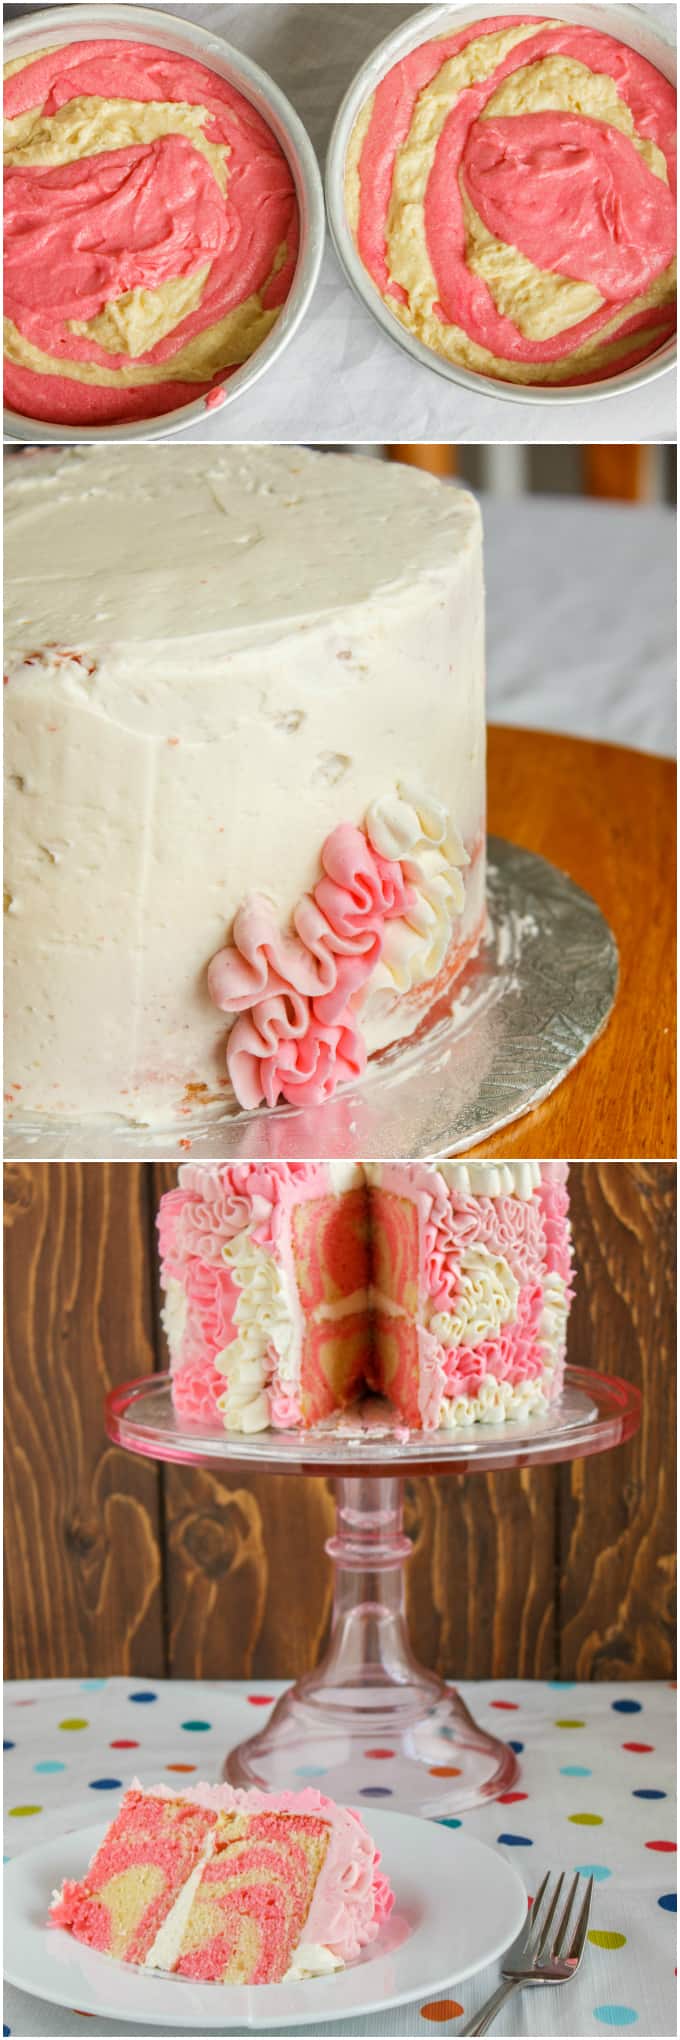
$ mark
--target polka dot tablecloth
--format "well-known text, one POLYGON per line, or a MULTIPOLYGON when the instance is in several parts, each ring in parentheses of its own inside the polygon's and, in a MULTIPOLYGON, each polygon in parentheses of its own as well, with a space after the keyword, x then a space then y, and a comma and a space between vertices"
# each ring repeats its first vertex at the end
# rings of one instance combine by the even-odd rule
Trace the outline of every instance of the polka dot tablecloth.
MULTIPOLYGON (((518 1751, 522 1772, 512 1793, 462 1817, 462 1829, 500 1850, 518 1867, 531 1896, 548 1866, 592 1872, 596 1885, 590 1941, 579 1978, 563 1992, 527 1994, 504 2012, 498 2035, 600 2035, 631 2030, 642 2036, 675 2035, 675 1831, 674 1784, 675 1690, 665 1685, 617 1686, 519 1682, 465 1686, 461 1689, 475 1717, 518 1751)), ((138 1773, 144 1782, 182 1783, 217 1776, 227 1748, 260 1725, 280 1685, 197 1684, 114 1678, 13 1684, 6 1689, 5 1726, 6 1858, 55 1831, 55 1822, 87 1824, 112 1815, 122 1788, 138 1773)), ((412 2036, 437 2028, 455 2035, 498 1981, 496 1968, 450 1992, 360 2022, 345 2020, 314 2029, 321 2035, 412 2036)), ((4 2035, 143 2034, 152 2029, 85 2017, 7 1989, 4 2035)), ((390 1751, 368 1748, 362 1803, 390 1807, 390 1751)))

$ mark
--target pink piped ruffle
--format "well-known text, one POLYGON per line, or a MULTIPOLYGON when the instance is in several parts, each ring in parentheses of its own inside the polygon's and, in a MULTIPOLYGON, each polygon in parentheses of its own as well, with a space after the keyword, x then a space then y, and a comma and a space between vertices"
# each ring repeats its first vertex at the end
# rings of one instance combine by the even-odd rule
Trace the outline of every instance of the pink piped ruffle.
POLYGON ((280 930, 270 901, 255 894, 236 912, 232 941, 213 957, 208 973, 209 994, 221 1010, 238 1016, 227 1043, 227 1067, 238 1102, 249 1109, 280 1101, 317 1105, 333 1094, 338 1084, 355 1080, 365 1068, 366 1050, 353 1010, 381 957, 386 922, 405 913, 415 898, 400 862, 383 858, 371 846, 363 830, 342 823, 327 837, 321 852, 322 875, 313 890, 298 902, 293 917, 294 934, 280 930))
POLYGON ((204 1358, 203 1362, 193 1362, 179 1369, 174 1375, 173 1388, 173 1400, 179 1416, 193 1423, 211 1423, 218 1422, 217 1398, 225 1392, 225 1377, 207 1363, 204 1358))

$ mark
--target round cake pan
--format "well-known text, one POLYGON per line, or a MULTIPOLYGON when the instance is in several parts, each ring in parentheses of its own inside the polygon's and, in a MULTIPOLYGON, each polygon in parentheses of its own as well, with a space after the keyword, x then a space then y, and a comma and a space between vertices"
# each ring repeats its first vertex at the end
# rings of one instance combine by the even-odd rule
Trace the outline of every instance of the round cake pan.
MULTIPOLYGON (((544 406, 580 403, 639 388, 676 364, 675 336, 640 364, 598 383, 560 386, 514 384, 454 365, 409 334, 388 308, 361 261, 347 221, 344 197, 346 151, 355 121, 363 106, 392 66, 425 41, 440 36, 455 26, 461 28, 489 16, 518 15, 517 0, 477 0, 477 4, 465 5, 448 4, 425 7, 380 44, 357 73, 341 105, 333 127, 326 164, 326 194, 329 223, 335 249, 350 284, 385 332, 418 362, 474 394, 483 393, 517 403, 539 403, 544 406)), ((604 31, 647 59, 675 86, 677 79, 677 47, 649 25, 647 6, 597 1, 593 5, 561 4, 520 9, 542 21, 547 17, 604 31)))
MULTIPOLYGON (((300 215, 300 248, 291 290, 271 333, 250 358, 222 385, 223 407, 234 404, 280 356, 293 337, 309 305, 318 276, 323 250, 325 221, 322 184, 316 156, 304 126, 283 93, 262 69, 219 37, 188 20, 135 5, 80 4, 30 13, 5 30, 5 57, 13 59, 45 47, 89 38, 146 41, 201 62, 242 93, 267 123, 286 155, 295 183, 300 215)), ((75 427, 46 423, 5 408, 4 427, 7 438, 24 443, 59 443, 162 439, 189 427, 206 414, 206 395, 156 418, 103 426, 75 427)))

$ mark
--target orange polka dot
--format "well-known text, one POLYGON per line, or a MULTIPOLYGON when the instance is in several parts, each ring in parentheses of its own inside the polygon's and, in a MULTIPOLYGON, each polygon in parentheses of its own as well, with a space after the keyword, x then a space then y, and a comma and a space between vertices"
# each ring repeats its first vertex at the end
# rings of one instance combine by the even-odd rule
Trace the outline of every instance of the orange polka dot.
POLYGON ((442 1778, 455 1777, 461 1775, 461 1771, 460 1767, 446 1766, 429 1767, 429 1775, 442 1778))
POLYGON ((166 1765, 166 1770, 176 1773, 191 1773, 195 1771, 197 1767, 192 1764, 179 1762, 166 1765))
POLYGON ((421 2007, 421 2017, 433 2022, 441 2023, 457 2018, 462 2015, 464 2008, 459 2002, 451 1999, 443 1999, 437 2001, 433 2001, 421 2007))

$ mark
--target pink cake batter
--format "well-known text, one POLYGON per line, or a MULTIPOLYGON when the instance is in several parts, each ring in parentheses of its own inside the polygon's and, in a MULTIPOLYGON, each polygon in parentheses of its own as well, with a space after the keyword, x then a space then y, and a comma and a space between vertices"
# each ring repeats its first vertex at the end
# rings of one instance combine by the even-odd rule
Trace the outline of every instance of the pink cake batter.
MULTIPOLYGON (((44 154, 54 150, 60 109, 81 98, 111 116, 113 102, 128 102, 121 117, 129 121, 151 104, 205 110, 199 129, 206 142, 226 150, 226 197, 221 190, 213 165, 188 134, 171 131, 118 148, 106 146, 106 125, 97 150, 62 162, 10 160, 5 179, 5 315, 25 343, 49 364, 45 371, 13 358, 6 363, 6 401, 17 411, 49 421, 86 426, 151 417, 207 395, 235 371, 239 361, 222 362, 217 334, 209 374, 195 370, 175 381, 162 372, 189 343, 219 325, 230 312, 253 300, 258 317, 280 311, 292 284, 298 249, 298 210, 292 174, 280 146, 264 120, 238 91, 200 63, 140 42, 92 40, 56 48, 7 77, 4 116, 11 123, 35 108, 49 128, 44 154), (155 377, 111 386, 105 376, 131 366, 130 354, 103 347, 93 337, 72 332, 70 322, 87 322, 133 290, 152 292, 171 281, 191 279, 206 263, 210 265, 199 303, 134 361, 155 377), (80 381, 64 371, 64 363, 87 366, 94 379, 80 381)), ((41 153, 38 135, 27 153, 41 153)))
MULTIPOLYGON (((611 37, 581 26, 537 21, 535 36, 517 42, 490 73, 453 92, 430 162, 423 144, 425 195, 412 198, 410 231, 420 204, 424 246, 423 271, 430 265, 437 291, 427 315, 441 330, 441 351, 458 359, 455 341, 445 344, 444 329, 454 326, 493 360, 467 363, 502 377, 514 365, 515 379, 589 381, 633 365, 666 338, 674 326, 672 283, 651 309, 637 304, 669 269, 675 252, 675 94, 669 82, 648 62, 611 37), (517 250, 541 272, 592 285, 602 300, 598 309, 546 338, 533 340, 498 306, 483 274, 469 265, 464 198, 469 199, 484 229, 506 249, 517 250), (559 82, 546 85, 549 107, 503 117, 483 115, 502 82, 554 58, 572 60, 586 73, 607 75, 631 116, 637 141, 655 144, 666 164, 668 182, 654 172, 630 135, 604 120, 558 106, 559 82), (584 372, 580 350, 597 336, 630 341, 612 360, 594 353, 584 372), (540 371, 523 378, 522 367, 540 371), (566 373, 549 375, 561 363, 566 373)), ((360 257, 387 303, 403 307, 403 323, 437 349, 437 332, 421 331, 412 273, 407 286, 400 280, 395 211, 399 203, 395 180, 401 153, 409 148, 423 98, 446 64, 473 44, 483 54, 484 38, 530 23, 531 15, 488 18, 419 46, 388 72, 375 91, 358 161, 358 194, 354 230, 360 257)))

